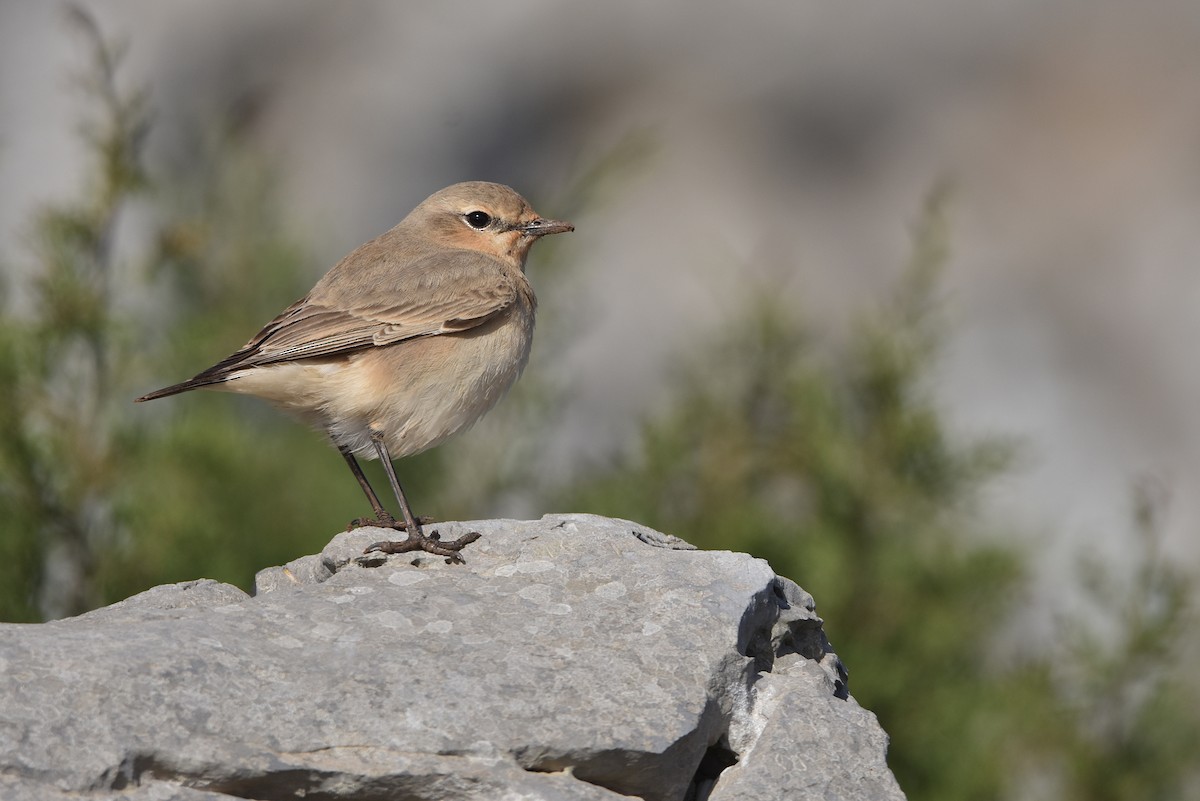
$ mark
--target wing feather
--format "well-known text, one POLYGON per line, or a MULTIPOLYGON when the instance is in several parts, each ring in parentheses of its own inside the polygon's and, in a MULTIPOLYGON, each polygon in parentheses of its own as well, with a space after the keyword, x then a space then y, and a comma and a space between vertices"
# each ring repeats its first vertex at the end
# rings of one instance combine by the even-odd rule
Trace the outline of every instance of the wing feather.
POLYGON ((147 399, 224 381, 233 373, 251 367, 305 359, 335 356, 366 348, 390 345, 418 337, 466 332, 510 308, 525 291, 532 301, 531 291, 519 285, 525 278, 494 258, 465 251, 452 251, 429 255, 395 271, 377 293, 387 298, 387 302, 353 302, 345 292, 321 291, 325 279, 310 294, 288 307, 235 353, 186 382, 143 397, 147 399))

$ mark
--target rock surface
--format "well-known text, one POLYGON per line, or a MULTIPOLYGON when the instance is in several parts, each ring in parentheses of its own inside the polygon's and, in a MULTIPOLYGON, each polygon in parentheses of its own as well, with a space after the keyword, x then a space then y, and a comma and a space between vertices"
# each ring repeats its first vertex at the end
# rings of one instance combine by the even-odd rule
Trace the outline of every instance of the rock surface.
POLYGON ((467 549, 465 566, 423 554, 359 559, 362 549, 385 533, 367 528, 336 536, 323 552, 259 574, 254 598, 231 586, 205 580, 162 587, 79 617, 43 625, 0 625, 0 798, 215 801, 219 799, 533 799, 583 801, 637 797, 655 801, 762 799, 903 799, 885 761, 886 737, 873 716, 848 697, 842 665, 831 651, 809 595, 750 555, 699 550, 633 523, 586 515, 552 515, 537 521, 482 521, 438 525, 446 540, 475 529, 484 537, 467 549))

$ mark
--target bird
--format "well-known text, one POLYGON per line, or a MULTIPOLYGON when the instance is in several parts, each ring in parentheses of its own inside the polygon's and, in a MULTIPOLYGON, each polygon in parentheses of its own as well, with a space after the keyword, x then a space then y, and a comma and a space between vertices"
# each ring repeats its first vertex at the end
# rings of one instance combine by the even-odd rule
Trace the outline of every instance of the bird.
POLYGON ((443 543, 435 530, 426 535, 402 490, 392 460, 421 453, 471 426, 506 394, 529 361, 537 300, 524 269, 529 250, 541 237, 575 230, 572 223, 541 218, 520 194, 503 184, 475 181, 455 184, 430 195, 392 229, 352 251, 327 272, 304 297, 287 307, 237 351, 189 379, 137 397, 141 403, 205 387, 257 396, 324 433, 344 458, 372 508, 374 518, 357 518, 350 527, 370 525, 406 531, 406 540, 375 542, 363 552, 401 553, 420 550, 461 563, 460 550, 480 537, 475 531, 443 543), (356 458, 380 459, 400 509, 400 521, 387 511, 364 474, 356 458))

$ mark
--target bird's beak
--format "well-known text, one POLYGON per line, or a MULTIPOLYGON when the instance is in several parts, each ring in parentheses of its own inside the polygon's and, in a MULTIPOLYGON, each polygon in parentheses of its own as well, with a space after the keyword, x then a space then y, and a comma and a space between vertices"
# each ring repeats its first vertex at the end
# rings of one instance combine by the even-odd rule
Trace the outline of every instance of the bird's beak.
POLYGON ((528 236, 539 237, 551 234, 574 231, 574 225, 568 222, 549 220, 539 218, 519 226, 516 228, 523 234, 528 236))

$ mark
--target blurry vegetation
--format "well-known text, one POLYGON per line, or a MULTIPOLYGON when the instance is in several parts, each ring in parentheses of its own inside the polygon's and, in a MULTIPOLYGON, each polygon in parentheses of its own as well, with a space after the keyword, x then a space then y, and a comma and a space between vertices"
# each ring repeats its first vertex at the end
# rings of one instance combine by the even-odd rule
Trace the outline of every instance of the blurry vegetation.
POLYGON ((1161 801, 1200 797, 1200 759, 1196 748, 1200 738, 1200 687, 1195 669, 1198 648, 1195 587, 1195 576, 1170 561, 1160 550, 1162 518, 1167 508, 1165 493, 1154 482, 1142 481, 1133 490, 1133 514, 1137 540, 1130 545, 1131 556, 1120 573, 1091 553, 1081 561, 1082 585, 1091 611, 1105 613, 1099 618, 1061 620, 1057 649, 1031 673, 1047 703, 1038 710, 1040 726, 1032 733, 1028 775, 1043 777, 1042 786, 1027 786, 1023 797, 1051 801, 1161 801))
POLYGON ((89 113, 80 126, 92 160, 82 199, 54 205, 33 219, 28 285, 7 286, 0 335, 0 618, 27 621, 79 613, 160 583, 209 576, 249 587, 255 570, 312 551, 362 510, 359 492, 339 457, 310 432, 245 399, 199 393, 135 408, 131 399, 156 386, 186 378, 242 344, 267 320, 306 290, 313 272, 280 228, 272 172, 240 139, 236 120, 205 135, 179 167, 148 176, 140 158, 150 119, 142 91, 122 91, 118 74, 124 47, 107 43, 85 11, 69 12, 92 56, 80 84, 89 113), (129 256, 138 242, 118 242, 118 231, 151 244, 137 260, 129 256))
MULTIPOLYGON (((113 310, 120 277, 114 258, 114 237, 124 205, 146 189, 146 178, 140 166, 140 152, 147 130, 144 98, 138 93, 123 95, 116 90, 115 75, 122 47, 93 47, 91 65, 78 81, 98 110, 81 126, 93 161, 84 199, 42 211, 33 222, 32 248, 38 261, 30 287, 7 287, 5 316, 0 323, 0 494, 5 509, 0 560, 0 611, 6 619, 28 620, 83 611, 107 600, 98 584, 97 567, 102 554, 114 546, 121 529, 114 502, 126 461, 120 442, 127 434, 126 418, 113 407, 126 375, 128 338, 113 310)), ((89 16, 75 10, 71 18, 91 43, 100 41, 89 16)))
MULTIPOLYGON (((636 448, 552 491, 526 454, 566 391, 535 365, 506 404, 467 439, 403 463, 402 477, 419 506, 445 516, 488 515, 515 493, 542 497, 540 505, 637 519, 705 547, 750 551, 815 594, 834 645, 851 670, 851 690, 893 736, 889 762, 913 799, 1168 799, 1199 792, 1193 746, 1200 732, 1195 677, 1184 668, 1195 656, 1194 579, 1157 553, 1158 503, 1142 492, 1135 514, 1143 554, 1127 584, 1097 561, 1089 562, 1083 584, 1093 609, 1110 615, 1097 625, 1065 620, 1056 646, 1006 653, 1032 557, 979 511, 980 493, 1011 465, 1012 441, 964 438, 949 431, 927 383, 944 336, 936 301, 939 270, 947 257, 946 192, 937 190, 915 227, 912 260, 888 303, 863 315, 845 346, 829 348, 789 303, 769 294, 746 299, 742 313, 680 360, 667 411, 644 422, 636 448)), ((267 320, 306 290, 321 267, 304 261, 304 243, 283 229, 271 163, 247 144, 242 108, 200 134, 187 153, 149 172, 140 157, 150 120, 142 93, 119 90, 120 47, 108 46, 85 14, 73 15, 92 49, 84 133, 94 160, 81 199, 44 210, 32 221, 27 281, 4 287, 0 349, 0 619, 23 622, 75 613, 161 583, 208 576, 249 588, 254 571, 314 551, 364 508, 358 489, 335 452, 312 433, 253 399, 200 392, 134 408, 133 396, 190 375, 238 347, 267 320), (118 231, 150 245, 118 247, 118 231)), ((633 137, 549 206, 564 217, 604 196, 596 189, 641 163, 650 151, 648 139, 633 137)), ((554 311, 569 306, 570 283, 560 272, 534 276, 543 299, 537 359, 553 359, 564 345, 554 311)))

